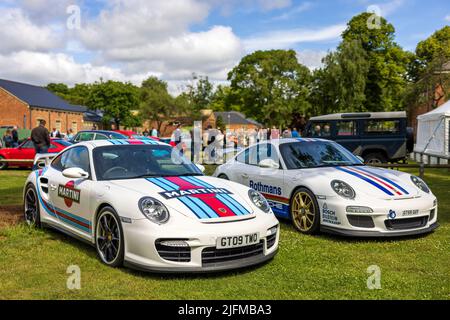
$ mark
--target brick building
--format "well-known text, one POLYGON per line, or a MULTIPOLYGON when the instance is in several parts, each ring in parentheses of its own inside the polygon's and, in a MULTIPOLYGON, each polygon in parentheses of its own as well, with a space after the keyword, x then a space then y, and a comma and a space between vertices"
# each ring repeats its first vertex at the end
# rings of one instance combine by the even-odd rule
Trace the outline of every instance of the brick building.
POLYGON ((225 125, 226 129, 232 130, 247 129, 245 130, 251 129, 255 129, 263 127, 261 124, 254 120, 246 117, 245 115, 239 112, 235 111, 229 111, 227 112, 214 112, 216 119, 220 117, 225 125))
POLYGON ((22 129, 31 129, 37 126, 40 120, 45 120, 49 129, 56 128, 61 132, 65 133, 70 127, 75 133, 83 128, 83 112, 86 111, 86 107, 72 105, 49 91, 43 87, 37 86, 6 80, 0 79, 0 126, 11 126, 15 125, 22 129))

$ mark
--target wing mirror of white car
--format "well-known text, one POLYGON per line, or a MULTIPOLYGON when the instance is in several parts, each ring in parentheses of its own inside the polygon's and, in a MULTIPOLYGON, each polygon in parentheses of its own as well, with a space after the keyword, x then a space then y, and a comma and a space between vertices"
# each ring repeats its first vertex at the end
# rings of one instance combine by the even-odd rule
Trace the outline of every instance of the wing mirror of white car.
POLYGON ((203 165, 199 164, 195 164, 200 171, 203 172, 205 171, 205 167, 203 165))
POLYGON ((364 163, 366 161, 360 156, 356 156, 360 161, 364 163))
POLYGON ((63 176, 67 178, 78 179, 83 178, 85 179, 89 177, 89 174, 81 168, 75 167, 71 168, 65 169, 62 173, 63 176))
POLYGON ((271 158, 267 158, 260 161, 258 165, 260 166, 258 167, 264 168, 279 169, 279 163, 278 163, 272 159, 271 158))

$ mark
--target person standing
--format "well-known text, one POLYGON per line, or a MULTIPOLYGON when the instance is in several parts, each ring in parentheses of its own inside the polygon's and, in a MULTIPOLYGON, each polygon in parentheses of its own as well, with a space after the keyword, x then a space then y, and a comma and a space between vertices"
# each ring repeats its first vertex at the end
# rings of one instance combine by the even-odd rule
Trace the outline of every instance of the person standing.
POLYGON ((19 143, 19 139, 18 128, 17 126, 14 126, 12 132, 11 131, 12 137, 12 147, 18 147, 19 143))
POLYGON ((74 137, 73 130, 71 127, 67 132, 65 138, 65 139, 69 141, 73 139, 74 137))
MULTIPOLYGON (((176 146, 176 147, 183 155, 182 141, 182 137, 181 126, 183 125, 179 124, 178 124, 173 134, 174 136, 174 142, 176 146)), ((153 134, 153 129, 152 132, 153 134)))
POLYGON ((47 153, 50 146, 50 141, 49 132, 47 128, 45 127, 46 123, 46 121, 45 120, 41 120, 39 126, 34 128, 31 132, 31 139, 34 145, 37 154, 38 153, 47 153))
POLYGON ((291 132, 292 139, 293 138, 299 138, 300 136, 298 130, 297 132, 297 128, 294 127, 291 132))
POLYGON ((3 144, 5 148, 11 148, 13 145, 13 138, 10 129, 7 129, 4 134, 3 137, 3 144))
POLYGON ((149 132, 146 127, 145 130, 143 132, 143 136, 147 137, 148 135, 149 137, 149 132))
POLYGON ((150 135, 152 137, 158 137, 158 132, 156 128, 152 127, 152 129, 150 135))
POLYGON ((55 138, 61 138, 61 134, 60 134, 59 130, 58 130, 55 128, 53 128, 52 133, 51 131, 50 137, 55 138))

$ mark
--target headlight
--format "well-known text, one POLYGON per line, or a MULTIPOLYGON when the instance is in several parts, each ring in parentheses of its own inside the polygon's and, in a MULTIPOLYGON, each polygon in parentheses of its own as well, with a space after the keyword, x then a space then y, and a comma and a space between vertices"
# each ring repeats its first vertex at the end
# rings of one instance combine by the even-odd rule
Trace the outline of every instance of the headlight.
POLYGON ((253 204, 266 213, 271 213, 271 210, 269 205, 265 198, 258 192, 252 189, 251 188, 248 192, 248 195, 253 204))
POLYGON ((145 217, 151 221, 158 224, 162 224, 166 223, 169 219, 170 215, 168 209, 159 201, 153 198, 149 197, 144 197, 139 200, 139 208, 145 217))
POLYGON ((340 180, 334 180, 332 181, 331 182, 331 186, 334 191, 339 195, 345 198, 349 199, 353 199, 355 196, 355 192, 351 186, 344 182, 340 180))
POLYGON ((418 177, 414 176, 410 176, 412 182, 421 190, 426 193, 430 193, 430 190, 424 181, 418 177))

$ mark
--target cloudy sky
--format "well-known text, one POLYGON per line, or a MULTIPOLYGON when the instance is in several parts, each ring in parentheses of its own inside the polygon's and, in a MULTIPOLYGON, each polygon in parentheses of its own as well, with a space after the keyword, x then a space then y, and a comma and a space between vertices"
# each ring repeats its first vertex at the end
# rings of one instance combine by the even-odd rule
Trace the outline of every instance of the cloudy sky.
POLYGON ((320 1, 274 0, 0 0, 0 78, 44 85, 50 82, 62 82, 72 85, 78 82, 94 82, 100 78, 127 81, 138 84, 149 75, 155 75, 169 82, 172 93, 181 90, 194 72, 200 75, 207 75, 217 83, 224 82, 228 71, 246 54, 258 49, 291 48, 297 50, 299 61, 311 68, 320 67, 320 61, 326 52, 335 48, 347 21, 359 12, 376 10, 393 23, 397 31, 397 42, 407 50, 414 50, 416 43, 446 25, 450 24, 450 0, 381 0, 377 1, 361 0, 324 0, 320 1))

